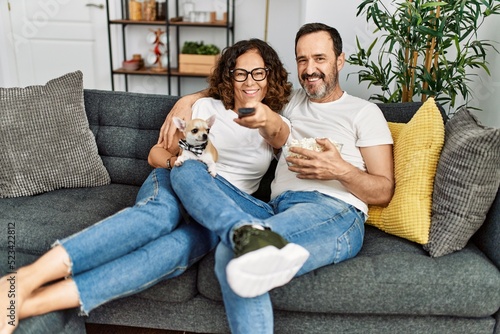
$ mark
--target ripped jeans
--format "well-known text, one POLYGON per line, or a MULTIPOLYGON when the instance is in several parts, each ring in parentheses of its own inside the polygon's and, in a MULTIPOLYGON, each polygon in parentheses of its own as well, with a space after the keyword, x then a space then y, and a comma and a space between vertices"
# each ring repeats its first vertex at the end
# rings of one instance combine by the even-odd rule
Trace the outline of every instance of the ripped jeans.
POLYGON ((69 255, 71 262, 71 273, 78 290, 81 304, 81 314, 87 315, 93 309, 109 301, 137 293, 152 286, 160 281, 178 276, 213 249, 218 244, 218 236, 193 221, 185 222, 181 214, 179 201, 170 185, 170 170, 158 168, 152 171, 138 193, 135 205, 125 209, 75 234, 55 243, 62 245, 69 255))

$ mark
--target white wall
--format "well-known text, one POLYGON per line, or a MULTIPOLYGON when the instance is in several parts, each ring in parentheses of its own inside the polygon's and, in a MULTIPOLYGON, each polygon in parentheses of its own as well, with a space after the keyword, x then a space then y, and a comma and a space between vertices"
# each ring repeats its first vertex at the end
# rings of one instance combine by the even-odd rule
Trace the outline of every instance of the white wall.
POLYGON ((14 61, 14 54, 13 49, 9 47, 9 39, 13 35, 10 26, 10 14, 8 10, 7 0, 0 0, 0 87, 18 86, 17 79, 16 66, 11 63, 14 61))
MULTIPOLYGON (((475 112, 481 121, 486 125, 500 128, 500 54, 494 52, 490 52, 487 57, 489 64, 488 66, 490 70, 491 76, 484 75, 484 71, 479 73, 479 76, 474 81, 473 89, 475 94, 473 104, 478 106, 483 110, 475 112)), ((480 30, 479 38, 493 41, 496 48, 500 51, 500 36, 497 31, 500 31, 500 18, 496 17, 491 17, 480 30)))

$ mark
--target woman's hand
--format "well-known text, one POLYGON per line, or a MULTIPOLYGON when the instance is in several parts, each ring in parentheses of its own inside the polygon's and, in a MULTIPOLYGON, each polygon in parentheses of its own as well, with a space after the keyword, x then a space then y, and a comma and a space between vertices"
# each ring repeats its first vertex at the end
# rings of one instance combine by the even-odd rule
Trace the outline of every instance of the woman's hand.
POLYGON ((269 145, 277 149, 281 148, 285 143, 291 130, 278 113, 274 112, 266 105, 260 102, 253 105, 247 105, 244 107, 250 107, 255 108, 255 112, 251 115, 235 119, 234 121, 240 125, 249 128, 259 129, 259 132, 269 145))

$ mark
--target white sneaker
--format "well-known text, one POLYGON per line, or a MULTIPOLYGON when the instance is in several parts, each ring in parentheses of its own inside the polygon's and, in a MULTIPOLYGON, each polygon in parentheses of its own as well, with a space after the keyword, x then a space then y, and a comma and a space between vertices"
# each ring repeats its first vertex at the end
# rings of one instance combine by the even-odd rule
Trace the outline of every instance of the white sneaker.
POLYGON ((300 245, 289 243, 280 249, 274 246, 268 246, 249 252, 234 259, 229 262, 226 271, 227 279, 230 286, 235 293, 241 297, 250 298, 261 295, 276 287, 284 285, 290 281, 300 269, 309 257, 309 252, 300 245))

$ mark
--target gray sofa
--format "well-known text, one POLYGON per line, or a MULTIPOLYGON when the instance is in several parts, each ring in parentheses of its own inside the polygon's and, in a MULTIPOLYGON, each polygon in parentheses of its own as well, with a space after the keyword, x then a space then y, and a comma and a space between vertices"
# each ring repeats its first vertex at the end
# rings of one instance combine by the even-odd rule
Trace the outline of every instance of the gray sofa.
MULTIPOLYGON (((364 244, 359 256, 337 265, 324 267, 294 280, 287 285, 271 292, 275 313, 275 333, 500 333, 500 194, 496 199, 488 214, 487 221, 463 250, 438 258, 431 258, 420 245, 367 226, 364 244)), ((84 91, 85 106, 91 128, 96 138, 99 152, 112 180, 110 185, 91 188, 61 189, 34 196, 0 199, 0 226, 4 232, 12 221, 16 226, 16 262, 18 266, 33 261, 50 247, 54 240, 70 235, 133 203, 139 187, 151 170, 146 161, 149 149, 156 141, 159 128, 177 98, 172 96, 89 90, 84 91)), ((74 309, 23 320, 17 333, 85 333, 84 322, 144 327, 207 333, 224 333, 229 332, 218 284, 213 272, 214 258, 212 253, 178 278, 163 282, 139 294, 108 303, 91 312, 88 318, 78 316, 74 309)), ((380 105, 387 119, 394 122, 407 122, 420 105, 416 103, 404 104, 380 105)), ((7 246, 2 242, 0 268, 3 275, 7 270, 7 246)), ((264 198, 268 195, 268 188, 272 172, 261 186, 258 196, 264 198)))

